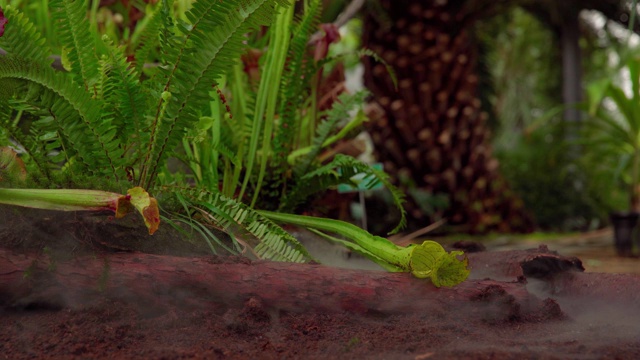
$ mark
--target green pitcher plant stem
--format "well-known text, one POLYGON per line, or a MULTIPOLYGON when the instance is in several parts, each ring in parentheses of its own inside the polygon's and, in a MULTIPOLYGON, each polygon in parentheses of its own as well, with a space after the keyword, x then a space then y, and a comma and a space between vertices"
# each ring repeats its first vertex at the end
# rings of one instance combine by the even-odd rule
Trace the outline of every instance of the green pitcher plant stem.
POLYGON ((439 243, 427 240, 420 244, 415 244, 405 247, 401 247, 384 238, 373 235, 355 225, 337 220, 271 212, 267 211, 259 211, 259 213, 272 221, 300 226, 314 230, 329 240, 344 246, 367 257, 387 270, 397 272, 409 272, 417 278, 429 278, 435 286, 454 286, 465 280, 469 274, 467 257, 461 259, 457 257, 465 254, 461 251, 453 251, 448 253, 439 243), (343 240, 320 233, 324 231, 338 234, 349 240, 343 240))
POLYGON ((290 40, 290 28, 293 18, 293 6, 275 8, 279 12, 270 31, 270 50, 267 54, 265 70, 262 74, 256 100, 256 105, 252 133, 249 144, 249 155, 247 165, 247 174, 244 178, 240 192, 239 199, 245 193, 254 164, 255 158, 259 156, 258 162, 259 170, 256 187, 251 203, 252 207, 256 203, 265 174, 268 161, 270 154, 276 108, 280 84, 290 40), (258 145, 262 133, 262 148, 258 154, 258 145))
MULTIPOLYGON (((283 9, 279 9, 283 12, 277 16, 271 31, 271 36, 270 47, 277 49, 268 53, 266 66, 273 71, 264 72, 262 81, 266 80, 272 82, 267 86, 268 96, 266 101, 265 118, 265 124, 262 142, 262 149, 257 182, 255 191, 250 205, 254 207, 258 199, 271 153, 272 147, 271 143, 274 133, 274 123, 276 116, 278 92, 287 56, 287 51, 290 41, 290 29, 293 19, 293 5, 283 9), (269 74, 274 78, 269 78, 264 75, 269 74)), ((260 100, 263 89, 261 86, 258 92, 258 100, 260 100)))
POLYGON ((151 236, 158 228, 160 221, 159 211, 157 201, 143 189, 139 187, 129 189, 127 195, 105 191, 85 189, 18 189, 0 188, 0 203, 4 204, 48 210, 65 211, 113 211, 116 218, 120 218, 135 209, 142 215, 151 236))

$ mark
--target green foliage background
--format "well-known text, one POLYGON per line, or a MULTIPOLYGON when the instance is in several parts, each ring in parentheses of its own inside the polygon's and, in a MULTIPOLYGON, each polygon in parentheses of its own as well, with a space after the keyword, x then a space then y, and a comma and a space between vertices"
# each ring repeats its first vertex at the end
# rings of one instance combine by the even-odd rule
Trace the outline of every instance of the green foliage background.
MULTIPOLYGON (((626 200, 619 183, 613 175, 615 164, 606 163, 573 144, 566 142, 567 123, 562 122, 560 49, 556 34, 522 9, 513 8, 480 26, 481 36, 489 48, 486 59, 489 63, 496 97, 492 99, 499 122, 494 141, 495 153, 501 163, 501 170, 542 229, 566 231, 588 229, 600 226, 607 222, 608 213, 613 210, 626 208, 626 200)), ((601 77, 609 71, 609 54, 620 46, 618 41, 602 28, 590 32, 587 26, 581 41, 585 83, 601 77)))

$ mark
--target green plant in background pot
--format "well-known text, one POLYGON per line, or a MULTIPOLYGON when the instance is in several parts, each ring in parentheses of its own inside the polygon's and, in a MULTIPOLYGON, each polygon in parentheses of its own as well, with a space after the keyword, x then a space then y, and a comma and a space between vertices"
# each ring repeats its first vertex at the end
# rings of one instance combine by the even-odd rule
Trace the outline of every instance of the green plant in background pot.
POLYGON ((628 207, 626 211, 612 213, 611 218, 615 232, 615 242, 618 253, 623 256, 629 256, 633 254, 633 239, 637 223, 640 216, 640 59, 636 57, 629 57, 625 64, 625 68, 628 73, 631 90, 628 95, 621 86, 616 84, 609 78, 590 84, 587 88, 588 99, 586 105, 589 117, 584 126, 582 142, 586 156, 594 156, 602 163, 609 167, 611 174, 621 181, 627 189, 628 207))

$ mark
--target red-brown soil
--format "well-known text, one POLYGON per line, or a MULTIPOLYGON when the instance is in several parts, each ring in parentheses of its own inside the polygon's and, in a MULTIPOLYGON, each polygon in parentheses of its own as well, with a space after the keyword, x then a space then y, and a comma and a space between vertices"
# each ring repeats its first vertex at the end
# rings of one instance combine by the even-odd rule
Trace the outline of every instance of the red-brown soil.
POLYGON ((640 358, 640 279, 639 275, 584 273, 578 259, 559 256, 544 249, 469 254, 472 275, 469 280, 454 289, 435 289, 428 281, 415 279, 405 274, 388 274, 375 271, 336 269, 318 265, 279 264, 204 256, 196 243, 179 246, 158 236, 155 248, 143 248, 148 253, 125 251, 128 243, 146 246, 157 238, 142 236, 144 230, 66 215, 61 218, 35 213, 35 217, 47 218, 47 225, 14 218, 0 226, 0 279, 0 359, 99 359, 103 358, 166 359, 200 358, 263 359, 631 359, 640 358), (300 282, 306 276, 321 282, 300 282), (47 240, 45 247, 34 239, 47 240), (243 274, 254 274, 244 282, 243 274), (322 276, 338 277, 331 281, 322 276))

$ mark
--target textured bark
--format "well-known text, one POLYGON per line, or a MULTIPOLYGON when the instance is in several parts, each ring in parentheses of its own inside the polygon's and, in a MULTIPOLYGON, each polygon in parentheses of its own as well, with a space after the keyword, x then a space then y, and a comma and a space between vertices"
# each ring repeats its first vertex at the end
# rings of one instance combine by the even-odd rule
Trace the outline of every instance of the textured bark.
MULTIPOLYGON (((433 194, 448 194, 450 206, 443 215, 450 224, 464 225, 469 232, 503 231, 507 232, 532 230, 532 221, 524 210, 522 202, 509 189, 499 172, 498 162, 492 155, 487 118, 478 95, 477 46, 469 31, 477 14, 466 10, 464 1, 439 1, 419 2, 380 0, 381 11, 369 11, 365 18, 364 45, 377 53, 395 69, 398 79, 397 91, 384 65, 369 59, 365 61, 365 84, 373 93, 375 99, 384 110, 384 115, 370 124, 369 129, 374 142, 378 159, 383 162, 387 171, 395 175, 395 183, 405 188, 402 179, 411 179, 417 189, 433 194)), ((422 211, 417 201, 411 199, 407 206, 414 228, 424 226, 429 215, 422 211)), ((488 4, 483 10, 489 14, 492 6, 488 4)))
POLYGON ((65 261, 53 261, 46 256, 18 254, 0 249, 0 305, 7 307, 77 308, 89 306, 105 299, 122 300, 143 305, 148 310, 172 304, 191 307, 221 306, 232 308, 255 306, 290 312, 312 312, 327 313, 347 311, 362 314, 398 314, 416 312, 435 314, 456 310, 463 316, 490 316, 493 320, 528 319, 562 313, 553 301, 543 301, 528 293, 523 283, 486 280, 467 281, 453 288, 436 288, 426 280, 417 279, 403 273, 350 270, 314 265, 268 262, 251 262, 247 260, 221 264, 218 259, 209 257, 189 258, 132 253, 111 254, 105 257, 82 257, 65 261))

